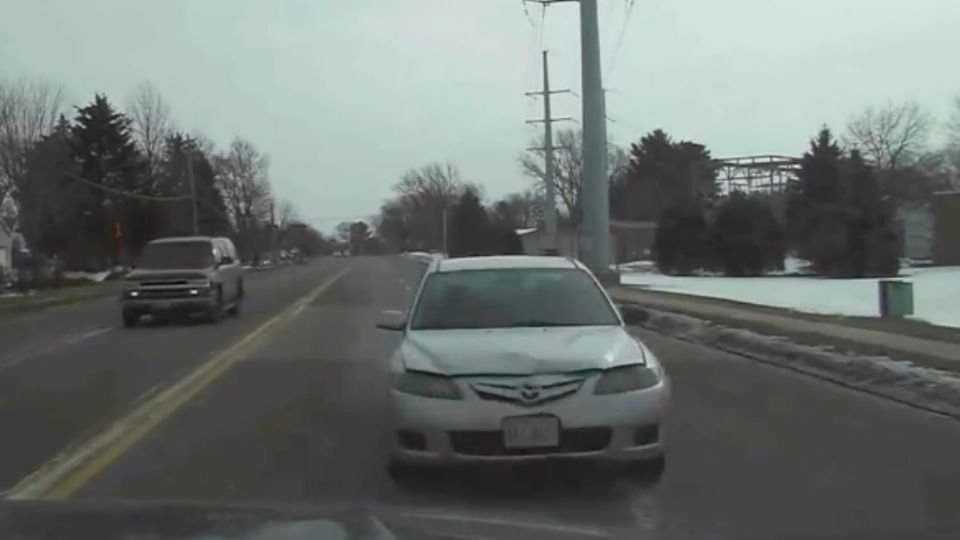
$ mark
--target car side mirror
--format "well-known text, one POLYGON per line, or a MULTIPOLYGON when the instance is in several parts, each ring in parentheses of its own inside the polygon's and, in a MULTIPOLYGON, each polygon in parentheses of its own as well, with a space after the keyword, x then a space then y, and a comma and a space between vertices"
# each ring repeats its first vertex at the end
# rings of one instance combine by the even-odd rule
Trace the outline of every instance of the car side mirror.
POLYGON ((220 262, 219 260, 218 266, 233 264, 233 260, 232 258, 228 256, 223 256, 225 257, 221 257, 220 262))
POLYGON ((376 326, 380 329, 395 331, 401 331, 405 330, 407 321, 404 312, 393 310, 388 310, 380 313, 380 315, 376 326))
POLYGON ((647 310, 637 306, 629 305, 619 305, 621 316, 624 322, 628 326, 637 326, 646 323, 649 319, 649 313, 647 310))

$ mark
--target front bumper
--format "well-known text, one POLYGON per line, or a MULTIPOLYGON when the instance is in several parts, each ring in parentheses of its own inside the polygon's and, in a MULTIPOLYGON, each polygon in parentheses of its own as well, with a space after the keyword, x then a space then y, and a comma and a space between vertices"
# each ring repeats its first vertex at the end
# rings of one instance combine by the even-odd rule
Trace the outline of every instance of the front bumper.
POLYGON ((391 390, 394 431, 393 460, 407 463, 461 463, 516 462, 547 460, 579 460, 609 462, 629 462, 653 459, 665 454, 666 444, 661 426, 669 400, 669 385, 662 382, 655 387, 617 395, 597 396, 591 394, 592 389, 583 388, 575 395, 535 407, 527 407, 511 403, 481 399, 473 394, 456 401, 426 398, 391 390), (509 449, 503 446, 503 418, 528 415, 554 415, 561 421, 560 445, 556 447, 509 449))
POLYGON ((135 315, 202 312, 208 311, 216 306, 215 298, 198 296, 193 298, 149 299, 131 299, 125 298, 121 300, 121 305, 124 312, 135 315))

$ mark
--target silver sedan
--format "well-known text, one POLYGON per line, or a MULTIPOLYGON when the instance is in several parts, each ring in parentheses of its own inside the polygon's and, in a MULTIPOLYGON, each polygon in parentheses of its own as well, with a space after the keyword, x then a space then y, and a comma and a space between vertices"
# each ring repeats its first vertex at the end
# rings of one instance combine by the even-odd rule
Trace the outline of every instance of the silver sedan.
POLYGON ((453 462, 498 462, 553 459, 582 459, 644 464, 643 469, 658 478, 665 464, 662 424, 669 401, 669 382, 657 358, 641 341, 627 332, 621 315, 592 274, 578 262, 558 257, 502 257, 436 260, 432 263, 416 296, 409 318, 398 312, 386 312, 378 326, 403 333, 402 342, 391 359, 391 405, 395 429, 391 471, 415 464, 453 462))

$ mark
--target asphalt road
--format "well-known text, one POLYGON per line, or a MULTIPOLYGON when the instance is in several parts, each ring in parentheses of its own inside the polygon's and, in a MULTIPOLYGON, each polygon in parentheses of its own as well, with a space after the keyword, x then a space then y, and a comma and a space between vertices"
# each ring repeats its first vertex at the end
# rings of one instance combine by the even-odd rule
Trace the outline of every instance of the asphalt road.
POLYGON ((642 331, 640 335, 662 359, 673 379, 674 402, 667 426, 670 454, 666 473, 659 487, 645 486, 623 474, 586 467, 541 466, 497 471, 455 471, 410 485, 394 484, 386 473, 385 359, 399 337, 373 327, 379 310, 405 308, 421 270, 416 263, 389 257, 322 260, 309 265, 249 276, 244 315, 217 325, 184 325, 118 330, 116 306, 106 301, 48 311, 17 322, 0 324, 0 433, 5 434, 0 452, 0 485, 8 489, 68 445, 122 415, 152 389, 168 384, 290 306, 295 306, 256 347, 168 417, 116 455, 70 495, 85 499, 135 499, 326 505, 380 505, 446 514, 457 513, 571 526, 629 528, 640 538, 918 538, 960 535, 960 423, 749 360, 642 331), (346 272, 304 306, 293 303, 346 268, 346 272))

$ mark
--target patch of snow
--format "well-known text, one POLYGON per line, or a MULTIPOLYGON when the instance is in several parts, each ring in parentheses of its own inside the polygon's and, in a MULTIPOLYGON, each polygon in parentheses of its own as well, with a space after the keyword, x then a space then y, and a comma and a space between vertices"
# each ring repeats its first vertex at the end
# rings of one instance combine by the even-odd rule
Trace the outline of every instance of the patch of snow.
POLYGON ((108 270, 109 271, 96 272, 74 271, 67 271, 63 272, 63 276, 68 279, 85 279, 96 282, 103 282, 112 272, 108 270))
MULTIPOLYGON (((641 286, 654 290, 717 298, 819 314, 871 317, 879 317, 878 279, 832 279, 798 276, 775 276, 740 278, 713 276, 669 276, 653 273, 632 273, 621 276, 622 284, 641 286)), ((943 326, 960 327, 960 267, 913 267, 904 269, 899 278, 913 283, 915 318, 943 326)))

